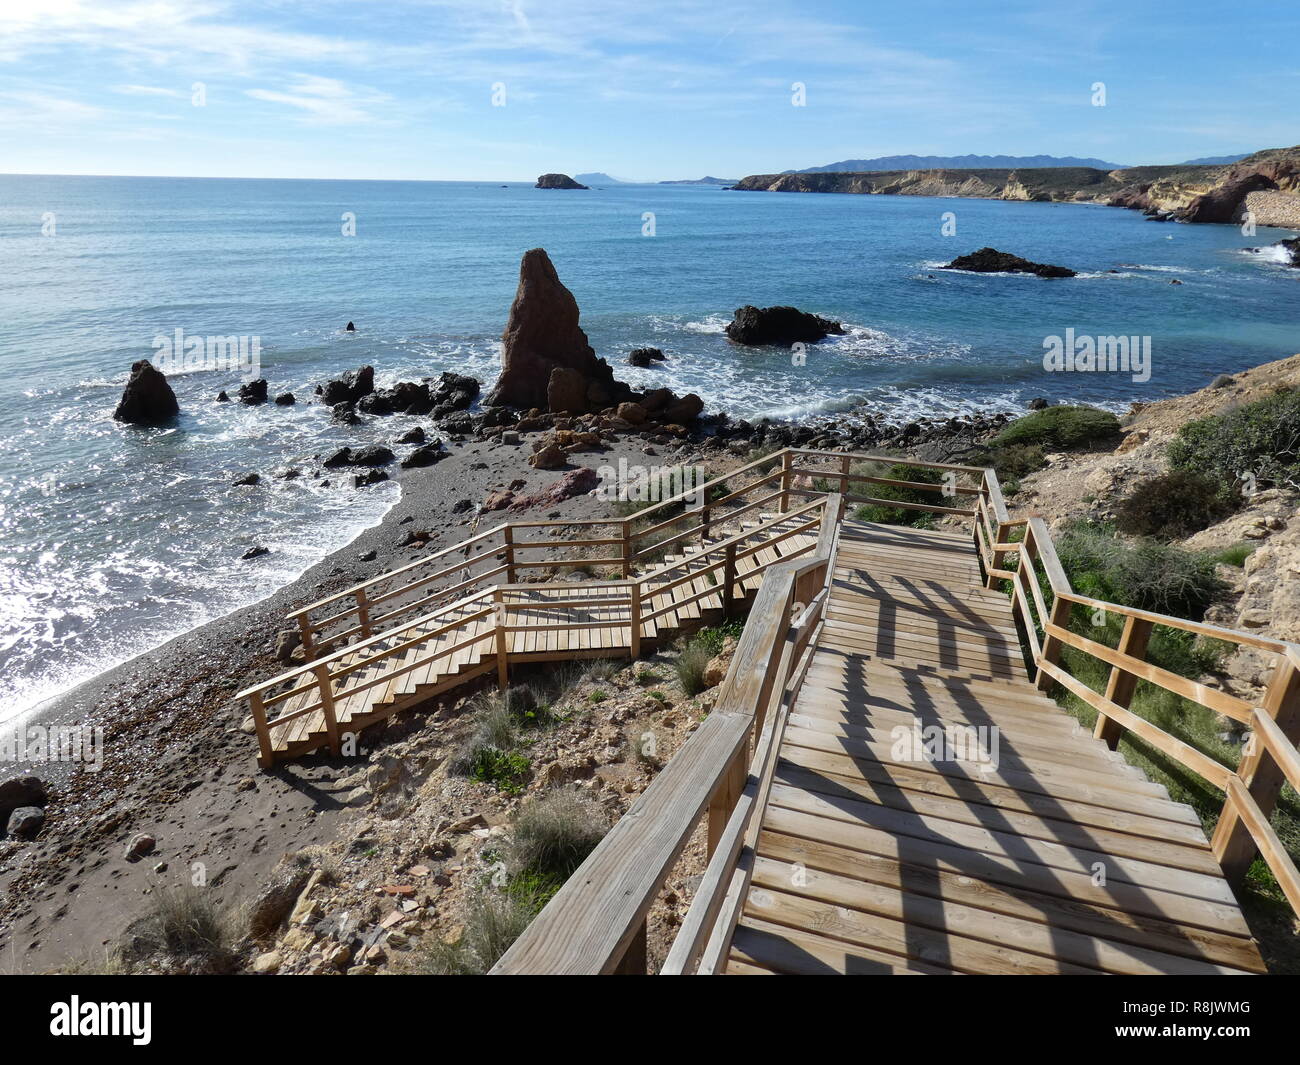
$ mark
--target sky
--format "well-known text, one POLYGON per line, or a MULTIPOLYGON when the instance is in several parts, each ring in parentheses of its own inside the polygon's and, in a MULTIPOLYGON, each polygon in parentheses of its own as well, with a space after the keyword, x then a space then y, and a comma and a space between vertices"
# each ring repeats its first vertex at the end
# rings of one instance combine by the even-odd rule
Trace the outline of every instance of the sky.
POLYGON ((1095 157, 1120 164, 1163 163, 1300 143, 1300 65, 1294 61, 1300 5, 1274 0, 1251 4, 1248 19, 1226 20, 1221 2, 904 0, 695 0, 393 0, 389 2, 264 0, 0 0, 0 172, 454 180, 533 180, 539 173, 601 171, 630 180, 744 176, 891 154, 1045 154, 1095 157))

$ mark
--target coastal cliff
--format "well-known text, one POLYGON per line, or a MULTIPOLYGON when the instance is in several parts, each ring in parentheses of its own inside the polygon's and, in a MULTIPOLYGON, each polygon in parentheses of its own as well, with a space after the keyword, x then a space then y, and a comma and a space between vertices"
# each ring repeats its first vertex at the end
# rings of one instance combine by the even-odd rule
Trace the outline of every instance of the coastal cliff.
POLYGON ((998 169, 944 169, 848 172, 789 173, 746 176, 732 187, 738 191, 806 192, 977 198, 1023 201, 1093 203, 1141 210, 1151 215, 1192 222, 1238 222, 1249 209, 1258 225, 1292 226, 1300 215, 1300 148, 1296 147, 1260 151, 1232 165, 1143 166, 1107 171, 1085 167, 998 169))

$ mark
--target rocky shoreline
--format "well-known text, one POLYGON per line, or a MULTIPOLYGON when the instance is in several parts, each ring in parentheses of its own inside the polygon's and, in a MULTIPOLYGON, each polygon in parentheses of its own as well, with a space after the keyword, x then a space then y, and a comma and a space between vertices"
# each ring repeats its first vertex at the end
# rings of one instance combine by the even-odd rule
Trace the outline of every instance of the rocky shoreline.
POLYGON ((1035 202, 1088 203, 1139 210, 1152 219, 1198 223, 1235 223, 1243 220, 1248 210, 1256 224, 1293 227, 1300 216, 1300 146, 1259 151, 1236 163, 1224 165, 1145 166, 1109 171, 1080 167, 1000 169, 942 169, 903 171, 787 173, 746 176, 730 188, 736 191, 760 191, 983 198, 1035 202))

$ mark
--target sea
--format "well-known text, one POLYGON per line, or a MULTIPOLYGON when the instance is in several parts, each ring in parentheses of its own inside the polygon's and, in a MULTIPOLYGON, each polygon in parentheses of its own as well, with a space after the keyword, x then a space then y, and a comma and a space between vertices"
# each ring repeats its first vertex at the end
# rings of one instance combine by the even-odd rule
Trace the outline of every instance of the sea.
POLYGON ((76 684, 209 620, 265 597, 381 519, 400 496, 396 481, 355 490, 347 478, 276 478, 346 443, 390 442, 417 419, 396 418, 342 428, 311 397, 317 383, 367 363, 383 385, 457 370, 492 384, 522 251, 544 246, 578 301, 590 343, 634 386, 667 385, 738 417, 807 420, 869 416, 896 421, 980 411, 1021 411, 1033 396, 1122 410, 1300 350, 1300 272, 1265 247, 1290 231, 1151 223, 1135 212, 1085 205, 877 196, 749 193, 680 185, 614 185, 583 191, 536 190, 530 183, 250 180, 0 175, 0 722, 15 719, 76 684), (146 429, 119 424, 110 417, 134 360, 159 357, 178 338, 242 338, 274 394, 294 392, 296 405, 251 407, 213 401, 220 389, 234 395, 246 372, 234 359, 173 360, 168 373, 182 410, 174 425, 146 429), (723 332, 737 306, 789 304, 841 321, 847 331, 802 353, 733 347, 723 332), (1144 337, 1151 350, 1150 373, 1044 370, 1045 343, 1067 335, 1144 337), (1073 280, 942 271, 942 264, 985 245, 1080 271, 1073 280), (625 366, 628 351, 658 346, 669 358, 654 370, 625 366), (255 489, 231 484, 251 471, 264 477, 255 489), (270 553, 241 562, 254 545, 270 553))

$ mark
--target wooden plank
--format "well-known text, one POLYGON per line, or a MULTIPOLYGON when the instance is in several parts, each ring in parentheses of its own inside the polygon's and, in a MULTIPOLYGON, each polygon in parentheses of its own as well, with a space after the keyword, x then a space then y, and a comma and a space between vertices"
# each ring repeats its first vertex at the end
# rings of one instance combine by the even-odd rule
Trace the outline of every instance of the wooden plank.
POLYGON ((841 848, 826 843, 765 831, 759 841, 758 853, 776 860, 875 884, 910 897, 932 897, 1088 936, 1259 973, 1265 969, 1244 922, 1238 917, 1235 936, 1226 930, 1197 928, 1080 901, 957 874, 949 870, 841 848))
POLYGON ((773 924, 754 917, 746 917, 739 923, 734 937, 731 956, 742 963, 762 966, 784 974, 801 975, 898 975, 951 974, 951 970, 916 962, 909 964, 896 956, 865 946, 819 937, 810 933, 773 924))
MULTIPOLYGON (((889 928, 905 928, 904 956, 944 961, 967 973, 1049 974, 1067 972, 1143 975, 1217 975, 1241 973, 1235 968, 1050 926, 1037 915, 1022 918, 938 897, 903 892, 854 877, 847 877, 761 856, 756 859, 753 881, 757 889, 771 891, 777 899, 789 894, 829 906, 836 915, 845 909, 887 920, 889 928)), ((764 912, 757 905, 750 912, 764 912)))

